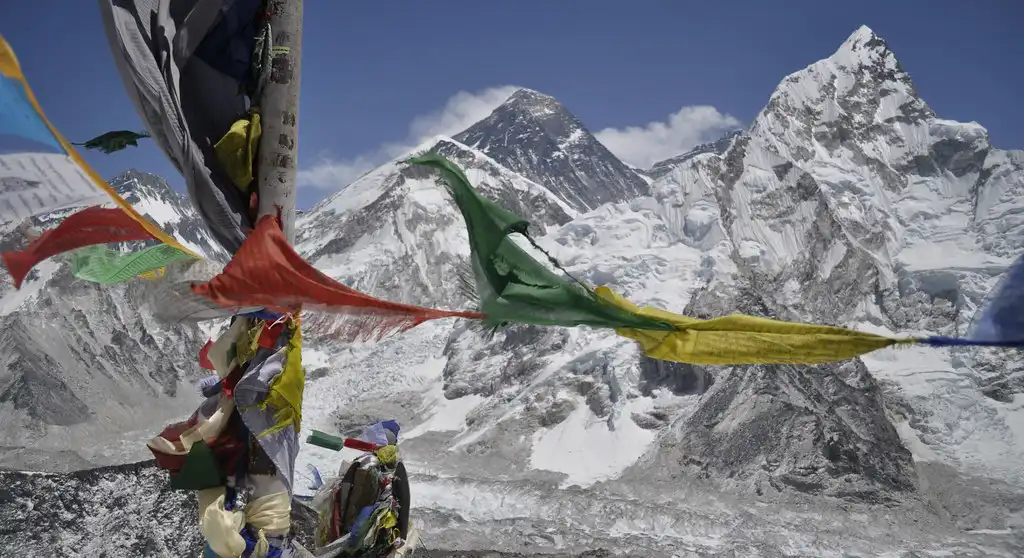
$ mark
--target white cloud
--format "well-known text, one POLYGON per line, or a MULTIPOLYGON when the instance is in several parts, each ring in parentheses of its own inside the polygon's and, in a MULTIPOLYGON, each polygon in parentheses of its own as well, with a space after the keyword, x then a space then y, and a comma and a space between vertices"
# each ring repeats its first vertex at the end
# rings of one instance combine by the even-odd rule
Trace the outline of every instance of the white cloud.
POLYGON ((644 126, 632 126, 621 129, 607 128, 596 133, 595 137, 614 154, 625 162, 645 169, 657 162, 680 154, 700 144, 715 140, 740 125, 739 120, 710 106, 687 106, 670 115, 666 122, 652 122, 644 126))
POLYGON ((366 172, 387 161, 404 154, 437 135, 451 136, 457 134, 488 115, 519 88, 512 86, 500 86, 473 93, 462 91, 449 98, 443 107, 413 119, 409 126, 407 137, 401 141, 383 144, 374 150, 357 156, 338 160, 325 156, 310 168, 299 170, 297 174, 298 186, 335 190, 350 183, 366 172))

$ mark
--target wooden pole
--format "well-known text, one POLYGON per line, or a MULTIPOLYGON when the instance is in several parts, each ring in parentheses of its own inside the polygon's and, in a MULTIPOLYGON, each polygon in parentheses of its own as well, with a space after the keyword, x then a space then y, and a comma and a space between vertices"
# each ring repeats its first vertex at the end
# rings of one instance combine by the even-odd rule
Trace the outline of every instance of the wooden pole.
POLYGON ((273 50, 271 54, 271 70, 259 102, 262 130, 257 171, 259 194, 258 216, 276 215, 280 209, 283 230, 290 243, 294 241, 299 105, 303 0, 266 0, 266 9, 270 24, 273 50))

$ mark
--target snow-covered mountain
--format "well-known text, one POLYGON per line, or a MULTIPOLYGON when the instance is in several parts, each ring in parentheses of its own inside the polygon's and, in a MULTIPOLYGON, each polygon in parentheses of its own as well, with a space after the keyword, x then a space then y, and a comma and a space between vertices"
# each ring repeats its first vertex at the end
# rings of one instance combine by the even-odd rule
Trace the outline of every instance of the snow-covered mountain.
MULTIPOLYGON (((984 127, 939 119, 917 93, 909 77, 881 38, 862 27, 832 56, 786 78, 751 127, 724 155, 706 154, 691 160, 651 184, 654 195, 663 205, 715 216, 715 232, 726 236, 733 266, 693 296, 685 310, 691 315, 716 315, 735 310, 790 319, 823 321, 888 332, 959 334, 1024 240, 1019 213, 1024 204, 1024 153, 991 148, 984 127)), ((924 496, 952 473, 1010 484, 1019 495, 1024 479, 1018 464, 1024 455, 1024 416, 1018 398, 1024 366, 1019 354, 977 350, 942 351, 918 349, 882 351, 835 367, 738 367, 716 375, 716 387, 693 416, 674 424, 649 455, 664 476, 680 466, 731 485, 738 482, 761 492, 782 483, 804 490, 847 494, 873 484, 872 497, 924 496), (760 440, 757 451, 749 451, 751 439, 760 440), (799 445, 814 451, 793 452, 799 445)), ((999 525, 1018 524, 1010 508, 999 525)), ((960 524, 992 519, 955 517, 960 524)))
MULTIPOLYGON (((106 287, 75 279, 64 261, 58 257, 39 263, 19 291, 14 290, 6 271, 0 275, 0 401, 0 466, 59 471, 147 457, 143 442, 165 424, 194 409, 199 396, 190 383, 202 376, 195 353, 207 337, 194 325, 167 326, 156 322, 143 307, 143 292, 138 282, 106 287)), ((222 257, 187 199, 173 191, 161 178, 130 170, 109 182, 114 188, 144 214, 188 246, 209 257, 222 257)), ((15 224, 6 224, 0 242, 5 248, 22 245, 26 240, 15 224)), ((51 228, 72 211, 63 211, 37 218, 34 224, 40 229, 51 228)))
MULTIPOLYGON (((374 170, 325 200, 297 220, 297 248, 319 269, 353 287, 395 300, 418 304, 427 303, 443 306, 459 305, 466 302, 460 294, 459 277, 469 253, 462 217, 434 175, 421 168, 405 165, 402 158, 374 170)), ((503 167, 487 155, 449 138, 438 137, 417 148, 414 152, 437 151, 461 165, 479 190, 518 214, 531 216, 541 233, 545 227, 567 223, 577 212, 566 199, 528 179, 503 167)))
POLYGON ((672 170, 699 155, 707 153, 713 153, 719 155, 724 154, 732 144, 734 139, 742 135, 745 130, 735 130, 714 141, 699 145, 682 154, 657 162, 649 169, 644 173, 649 177, 653 179, 658 179, 672 171, 672 170))
POLYGON ((454 137, 457 141, 483 152, 505 167, 547 187, 577 210, 593 209, 604 203, 625 201, 647 193, 647 181, 618 159, 587 130, 582 123, 554 98, 529 89, 520 89, 484 119, 454 137))
MULTIPOLYGON (((323 332, 308 331, 304 428, 347 432, 376 420, 395 417, 402 425, 403 453, 412 474, 414 514, 429 549, 495 549, 528 553, 606 548, 635 555, 905 555, 939 552, 968 556, 1019 555, 1024 548, 1024 363, 1017 353, 980 350, 892 349, 834 365, 701 367, 646 360, 632 343, 606 330, 514 327, 487 338, 463 322, 433 322, 379 343, 343 345, 323 332)), ((479 190, 532 221, 538 242, 577 278, 614 289, 635 302, 702 317, 738 312, 844 325, 875 331, 954 334, 963 332, 976 308, 1024 241, 1024 152, 994 149, 981 125, 942 120, 929 108, 882 39, 861 27, 833 55, 785 78, 748 130, 655 165, 644 178, 613 157, 555 100, 531 90, 519 91, 487 118, 452 138, 435 138, 414 151, 437 150, 460 163, 479 190)), ((468 304, 457 284, 470 249, 458 213, 432 172, 402 165, 403 157, 360 178, 297 219, 298 247, 318 268, 363 291, 404 302, 451 308, 468 304)), ((304 444, 296 470, 315 463, 326 475, 336 471, 339 454, 304 444)), ((148 483, 140 490, 153 499, 163 489, 148 483)), ((45 506, 45 493, 30 505, 45 506)))
POLYGON ((206 257, 220 261, 227 261, 229 255, 210 236, 189 199, 171 188, 165 180, 155 175, 131 169, 109 181, 111 186, 140 213, 161 226, 164 231, 178 239, 186 247, 206 257))
MULTIPOLYGON (((803 526, 803 533, 828 531, 835 539, 818 545, 876 553, 896 546, 864 535, 884 528, 920 550, 951 542, 959 529, 1013 530, 1021 527, 1024 482, 1017 464, 1024 455, 1018 359, 999 369, 990 351, 921 349, 885 350, 851 362, 811 367, 783 366, 699 367, 650 361, 609 331, 518 327, 486 340, 466 325, 428 325, 380 344, 325 351, 323 371, 308 401, 323 426, 345 430, 384 414, 413 425, 405 441, 423 507, 463 520, 437 534, 469 548, 469 524, 482 521, 516 541, 512 518, 537 527, 549 512, 529 504, 533 490, 575 511, 572 521, 587 526, 592 538, 560 543, 528 537, 529 545, 545 548, 598 545, 596 510, 576 501, 611 494, 648 498, 692 513, 727 494, 750 501, 781 503, 825 514, 860 510, 865 519, 838 530, 826 519, 803 526), (522 512, 483 512, 497 483, 503 504, 522 502, 522 512), (878 507, 919 522, 920 531, 879 521, 878 507)), ((833 56, 785 78, 749 130, 660 164, 649 194, 591 208, 548 230, 539 242, 578 278, 612 287, 633 300, 707 318, 734 311, 892 332, 962 334, 973 312, 1020 245, 1020 153, 992 149, 981 126, 941 120, 927 107, 885 43, 865 27, 852 35, 833 56)), ((493 151, 507 131, 511 101, 456 139, 526 177, 544 176, 543 162, 560 159, 540 127, 508 135, 510 148, 493 151)), ((464 237, 445 228, 443 245, 390 242, 387 251, 429 260, 430 273, 443 277, 468 254, 464 237)), ((360 245, 353 257, 317 252, 321 262, 340 257, 354 270, 388 265, 367 232, 346 241, 360 245)), ((649 517, 615 531, 635 538, 679 519, 681 511, 633 512, 649 517)), ((388 230, 416 204, 405 197, 402 206, 359 218, 388 230)), ((678 550, 698 543, 694 532, 666 534, 661 546, 678 550)), ((761 523, 756 536, 799 540, 793 529, 761 523)), ((336 456, 307 447, 299 459, 329 468, 336 456)), ((739 537, 726 518, 701 517, 705 529, 739 537)), ((572 204, 558 180, 541 179, 536 183, 572 204)), ((338 194, 345 201, 372 185, 369 176, 338 194)), ((450 293, 433 289, 417 302, 451 303, 450 293)), ((405 294, 371 280, 361 286, 377 294, 405 294)), ((489 195, 505 198, 493 181, 476 177, 471 175, 489 195)), ((417 197, 441 191, 429 180, 416 185, 417 197)), ((414 278, 422 265, 401 266, 410 271, 383 284, 414 278)), ((814 547, 804 546, 765 542, 764 551, 814 547)), ((385 183, 395 169, 382 167, 373 184, 385 183)), ((450 203, 437 213, 444 224, 455 215, 450 203)), ((543 224, 551 220, 513 207, 543 224)), ((549 520, 568 509, 553 507, 549 520)))

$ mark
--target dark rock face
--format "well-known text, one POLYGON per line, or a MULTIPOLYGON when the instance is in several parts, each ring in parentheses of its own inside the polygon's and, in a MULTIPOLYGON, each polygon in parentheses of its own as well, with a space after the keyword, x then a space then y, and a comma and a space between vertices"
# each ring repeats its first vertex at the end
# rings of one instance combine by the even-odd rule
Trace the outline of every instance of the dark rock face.
POLYGON ((579 211, 592 209, 604 203, 628 200, 649 193, 646 181, 619 160, 588 132, 581 122, 552 97, 531 90, 520 89, 489 116, 456 136, 457 141, 482 151, 502 165, 546 187, 579 211))
POLYGON ((700 395, 707 391, 714 383, 714 377, 709 371, 692 365, 681 363, 662 361, 644 356, 640 358, 641 381, 639 386, 642 394, 648 397, 656 387, 667 387, 674 395, 700 395))
MULTIPOLYGON (((204 542, 198 528, 198 508, 193 492, 171 489, 167 472, 155 468, 152 461, 84 470, 68 474, 26 473, 0 470, 0 545, 10 556, 57 557, 76 555, 105 556, 111 558, 132 558, 154 556, 198 556, 202 551, 204 542)), ((316 520, 315 513, 301 502, 292 502, 292 532, 296 540, 305 546, 310 547, 316 520)))
POLYGON ((904 448, 895 429, 887 420, 876 388, 864 388, 850 384, 859 381, 872 382, 860 362, 843 365, 813 367, 753 366, 734 369, 695 414, 677 428, 682 441, 672 449, 682 455, 677 467, 707 478, 751 481, 756 492, 762 493, 770 488, 782 492, 785 486, 803 492, 874 501, 886 500, 893 493, 915 490, 913 462, 909 451, 904 448))

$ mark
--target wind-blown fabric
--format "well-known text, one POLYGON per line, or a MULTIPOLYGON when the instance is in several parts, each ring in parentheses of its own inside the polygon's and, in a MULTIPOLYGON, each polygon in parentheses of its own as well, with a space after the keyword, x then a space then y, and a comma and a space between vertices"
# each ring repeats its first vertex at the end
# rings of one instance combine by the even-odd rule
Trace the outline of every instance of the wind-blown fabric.
POLYGON ((155 457, 157 466, 170 472, 174 487, 200 490, 221 485, 237 464, 244 447, 244 441, 236 438, 238 416, 235 412, 235 402, 225 395, 219 394, 205 400, 187 420, 169 425, 157 436, 149 440, 147 446, 155 457))
POLYGON ((481 311, 486 315, 485 321, 494 325, 510 322, 565 326, 585 325, 612 328, 621 335, 637 341, 646 355, 657 359, 696 364, 812 364, 844 360, 881 348, 920 340, 890 338, 838 327, 785 322, 752 316, 735 315, 709 320, 699 320, 653 308, 640 308, 604 287, 594 290, 554 274, 509 239, 511 233, 528 234, 526 221, 479 195, 459 168, 437 153, 427 153, 408 162, 438 169, 466 222, 481 311))
POLYGON ((257 76, 251 75, 250 62, 261 0, 99 0, 100 11, 113 56, 127 94, 144 120, 148 132, 184 177, 191 200, 216 241, 230 253, 234 253, 242 244, 251 226, 248 196, 236 187, 216 156, 214 146, 249 109, 247 91, 251 91, 257 76))
POLYGON ((296 321, 279 333, 273 341, 273 353, 260 362, 258 357, 241 378, 234 390, 234 397, 243 420, 269 458, 273 461, 280 479, 285 485, 289 493, 293 492, 294 465, 299 449, 299 434, 301 426, 301 412, 305 375, 301 362, 301 327, 296 321))
POLYGON ((0 154, 0 222, 17 221, 36 215, 59 209, 105 203, 111 201, 106 191, 91 179, 62 142, 46 118, 22 73, 13 51, 0 35, 0 137, 6 140, 0 148, 8 153, 0 154))
POLYGON ((480 303, 479 310, 485 315, 484 322, 494 326, 509 322, 565 326, 622 327, 670 331, 674 326, 657 319, 627 311, 602 299, 590 290, 556 274, 534 259, 508 236, 512 233, 527 234, 528 222, 480 195, 470 184, 462 170, 445 158, 435 153, 429 153, 412 159, 409 163, 431 167, 439 171, 465 220, 470 243, 472 264, 480 303))
POLYGON ((204 284, 192 286, 194 292, 226 307, 259 306, 278 312, 298 314, 302 306, 329 312, 363 315, 373 317, 372 323, 367 323, 363 333, 367 335, 393 331, 403 331, 430 320, 451 317, 479 319, 483 315, 473 312, 447 311, 380 300, 355 290, 323 274, 299 256, 289 244, 281 230, 279 219, 269 215, 261 218, 253 232, 220 274, 204 284))
POLYGON ((101 245, 94 245, 81 248, 72 253, 70 262, 72 275, 80 279, 101 284, 112 284, 124 282, 143 275, 154 274, 158 270, 165 269, 167 265, 177 261, 192 261, 192 257, 167 244, 159 244, 128 253, 122 253, 101 245))
POLYGON ((176 240, 140 214, 96 173, 48 120, 23 75, 14 52, 0 35, 0 136, 7 136, 19 140, 16 148, 0 156, 0 222, 20 220, 59 209, 107 204, 112 201, 154 238, 194 256, 176 240))
POLYGON ((149 137, 148 133, 143 132, 141 133, 128 130, 119 130, 104 133, 83 143, 73 143, 73 145, 83 146, 87 149, 95 149, 107 154, 122 150, 129 146, 137 147, 138 140, 149 137))
POLYGON ((2 256, 4 263, 12 277, 16 288, 20 288, 21 283, 33 266, 46 259, 61 253, 91 245, 139 240, 150 240, 154 237, 137 221, 124 211, 113 208, 90 207, 69 216, 55 228, 47 231, 34 241, 24 250, 4 252, 2 256))
POLYGON ((615 328, 618 334, 637 341, 646 356, 661 360, 707 365, 762 364, 816 364, 847 360, 878 349, 900 344, 913 343, 916 339, 896 339, 839 327, 787 322, 747 315, 732 315, 706 320, 687 317, 651 307, 640 308, 605 287, 597 287, 598 295, 625 310, 653 317, 673 325, 675 331, 657 331, 629 328, 615 328))
POLYGON ((206 283, 221 272, 224 268, 221 264, 208 260, 175 261, 167 265, 164 272, 160 277, 142 283, 144 303, 156 319, 164 323, 175 324, 220 319, 261 310, 261 306, 222 306, 204 296, 195 293, 192 289, 193 285, 206 283))

